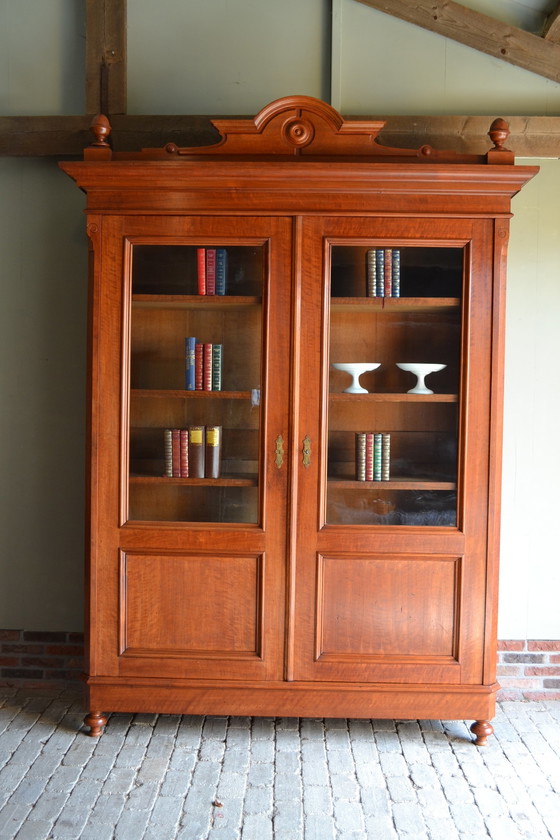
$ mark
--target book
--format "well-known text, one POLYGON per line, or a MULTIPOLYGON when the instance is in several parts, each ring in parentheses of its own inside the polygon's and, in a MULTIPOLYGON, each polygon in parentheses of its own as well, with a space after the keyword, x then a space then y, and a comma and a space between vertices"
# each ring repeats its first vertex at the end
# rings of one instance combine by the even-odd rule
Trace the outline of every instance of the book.
POLYGON ((391 296, 396 297, 400 297, 400 249, 394 249, 392 255, 392 271, 391 292, 391 296))
POLYGON ((197 250, 197 289, 199 295, 206 295, 206 249, 200 246, 197 250))
POLYGON ((393 255, 393 251, 390 247, 384 250, 384 296, 388 297, 392 296, 392 277, 393 255))
POLYGON ((377 296, 384 297, 385 260, 384 259, 384 249, 376 249, 376 284, 377 296))
POLYGON ((381 480, 386 481, 390 480, 390 433, 382 433, 382 441, 381 464, 381 480))
POLYGON ((195 363, 195 390, 204 390, 204 375, 203 370, 204 362, 203 357, 204 345, 200 342, 196 342, 194 353, 195 363))
POLYGON ((356 432, 355 440, 356 481, 390 481, 390 434, 375 432, 356 432))
POLYGON ((172 429, 164 429, 164 465, 165 463, 164 474, 167 477, 173 477, 172 445, 172 429))
POLYGON ((356 480, 362 481, 366 480, 366 433, 355 433, 356 455, 356 480))
POLYGON ((206 248, 206 295, 216 295, 216 248, 206 248))
POLYGON ((369 249, 366 253, 366 296, 371 297, 377 297, 376 260, 376 253, 375 249, 369 249))
POLYGON ((196 386, 195 377, 195 355, 196 337, 185 337, 185 390, 195 390, 196 386))
POLYGON ((203 372, 203 390, 208 391, 212 391, 212 343, 203 343, 203 364, 202 368, 203 372))
POLYGON ((214 391, 222 391, 222 358, 223 344, 212 344, 212 355, 211 368, 212 372, 211 377, 211 389, 214 391))
POLYGON ((365 480, 369 481, 373 480, 374 462, 374 438, 372 433, 366 433, 366 447, 365 480))
POLYGON ((205 426, 193 425, 188 428, 188 448, 189 476, 195 478, 205 478, 205 426))
POLYGON ((220 476, 221 462, 222 435, 222 426, 206 426, 205 431, 205 478, 217 478, 220 476))
POLYGON ((216 253, 215 289, 215 295, 225 295, 227 292, 228 254, 226 248, 217 248, 216 253))
POLYGON ((374 436, 373 461, 373 481, 381 481, 381 477, 382 473, 381 469, 382 459, 382 435, 379 433, 375 433, 374 436))
POLYGON ((400 249, 388 248, 367 249, 366 256, 366 296, 371 297, 400 297, 400 249))
POLYGON ((189 434, 188 429, 180 429, 180 443, 179 447, 180 453, 180 475, 182 478, 189 477, 189 454, 188 450, 189 434))
POLYGON ((172 477, 181 477, 180 462, 180 434, 179 429, 172 429, 172 477))

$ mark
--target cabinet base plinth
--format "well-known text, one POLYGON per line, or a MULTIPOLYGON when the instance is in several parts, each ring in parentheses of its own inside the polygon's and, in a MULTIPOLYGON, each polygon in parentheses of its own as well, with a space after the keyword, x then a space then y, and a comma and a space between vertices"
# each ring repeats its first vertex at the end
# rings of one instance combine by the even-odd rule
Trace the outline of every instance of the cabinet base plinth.
MULTIPOLYGON (((214 685, 206 683, 188 684, 178 681, 162 685, 160 680, 140 680, 121 683, 110 678, 92 677, 87 681, 87 703, 89 708, 130 713, 220 715, 280 717, 319 717, 452 720, 461 719, 475 720, 472 729, 478 745, 483 745, 494 730, 488 721, 494 716, 497 684, 490 686, 423 686, 367 685, 361 684, 350 687, 346 684, 331 683, 327 686, 308 683, 214 685)), ((93 737, 100 734, 107 718, 98 711, 85 717, 93 737)))

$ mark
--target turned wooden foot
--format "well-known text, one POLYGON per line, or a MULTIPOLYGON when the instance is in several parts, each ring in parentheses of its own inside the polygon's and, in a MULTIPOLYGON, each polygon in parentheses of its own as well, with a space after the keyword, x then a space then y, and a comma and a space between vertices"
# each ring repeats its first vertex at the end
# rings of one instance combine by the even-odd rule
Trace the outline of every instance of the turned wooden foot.
POLYGON ((101 735, 104 727, 107 723, 108 717, 102 713, 97 711, 95 712, 90 712, 84 719, 84 724, 90 728, 90 730, 87 734, 92 737, 97 737, 101 735))
POLYGON ((476 737, 474 742, 476 746, 485 746, 487 742, 488 737, 492 735, 494 731, 493 727, 489 721, 480 720, 473 723, 470 728, 473 733, 476 737))

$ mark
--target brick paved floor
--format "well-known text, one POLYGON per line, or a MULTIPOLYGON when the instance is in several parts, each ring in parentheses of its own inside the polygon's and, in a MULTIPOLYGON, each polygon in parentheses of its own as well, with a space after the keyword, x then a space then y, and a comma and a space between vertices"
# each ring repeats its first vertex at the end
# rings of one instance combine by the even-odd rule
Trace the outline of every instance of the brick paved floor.
POLYGON ((88 738, 80 729, 84 709, 77 695, 0 689, 0 840, 111 840, 419 840, 560 840, 560 701, 502 703, 494 722, 496 733, 484 749, 471 744, 467 722, 264 719, 113 714, 101 739, 88 738))

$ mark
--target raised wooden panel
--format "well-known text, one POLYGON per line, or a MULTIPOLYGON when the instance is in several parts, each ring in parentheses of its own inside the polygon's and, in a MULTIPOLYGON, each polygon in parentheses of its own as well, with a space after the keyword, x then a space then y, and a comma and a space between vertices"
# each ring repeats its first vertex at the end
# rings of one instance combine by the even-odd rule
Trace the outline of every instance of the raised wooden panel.
POLYGON ((458 590, 460 578, 460 558, 450 556, 427 557, 423 555, 391 556, 339 556, 320 556, 318 560, 317 616, 317 657, 341 658, 377 656, 432 657, 457 658, 456 647, 458 635, 458 590))
POLYGON ((249 556, 183 554, 179 555, 122 553, 121 560, 121 652, 128 656, 161 656, 261 657, 263 593, 262 588, 264 559, 261 555, 249 556))

